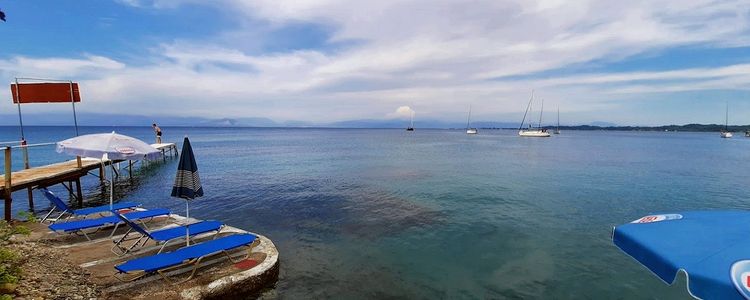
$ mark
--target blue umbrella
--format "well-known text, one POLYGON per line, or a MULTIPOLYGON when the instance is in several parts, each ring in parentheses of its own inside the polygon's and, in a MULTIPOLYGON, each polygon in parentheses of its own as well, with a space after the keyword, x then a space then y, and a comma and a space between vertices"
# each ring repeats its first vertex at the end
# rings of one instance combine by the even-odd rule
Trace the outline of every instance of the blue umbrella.
MULTIPOLYGON (((182 198, 186 200, 186 218, 189 218, 189 201, 195 198, 203 196, 203 191, 198 173, 198 169, 192 149, 188 137, 186 136, 183 143, 182 152, 178 166, 175 182, 171 194, 172 197, 182 198)), ((186 244, 189 245, 189 230, 187 225, 186 228, 186 244)))
POLYGON ((672 284, 678 272, 683 271, 688 279, 688 291, 693 297, 705 299, 750 299, 750 213, 746 211, 695 211, 672 214, 650 215, 615 228, 612 236, 614 244, 650 270, 667 284, 672 284))

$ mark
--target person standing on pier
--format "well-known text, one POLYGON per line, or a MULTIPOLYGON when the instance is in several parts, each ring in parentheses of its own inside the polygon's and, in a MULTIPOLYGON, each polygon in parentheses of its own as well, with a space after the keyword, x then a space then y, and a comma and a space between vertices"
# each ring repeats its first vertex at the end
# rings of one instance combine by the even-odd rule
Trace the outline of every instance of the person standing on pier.
POLYGON ((162 142, 161 140, 162 132, 159 126, 158 127, 156 123, 153 123, 152 126, 156 135, 156 142, 157 144, 161 144, 162 142))

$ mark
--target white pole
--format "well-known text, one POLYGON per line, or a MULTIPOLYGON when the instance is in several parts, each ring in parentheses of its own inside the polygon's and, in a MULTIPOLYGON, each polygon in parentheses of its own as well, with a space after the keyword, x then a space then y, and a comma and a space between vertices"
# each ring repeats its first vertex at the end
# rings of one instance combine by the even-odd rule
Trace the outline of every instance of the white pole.
POLYGON ((189 221, 189 203, 190 201, 186 199, 186 217, 188 225, 187 223, 186 226, 186 246, 189 246, 189 221))
MULTIPOLYGON (((113 169, 111 164, 110 165, 111 168, 110 173, 110 209, 114 208, 113 207, 113 199, 114 181, 114 169, 113 169)), ((110 162, 111 163, 111 160, 110 162)))

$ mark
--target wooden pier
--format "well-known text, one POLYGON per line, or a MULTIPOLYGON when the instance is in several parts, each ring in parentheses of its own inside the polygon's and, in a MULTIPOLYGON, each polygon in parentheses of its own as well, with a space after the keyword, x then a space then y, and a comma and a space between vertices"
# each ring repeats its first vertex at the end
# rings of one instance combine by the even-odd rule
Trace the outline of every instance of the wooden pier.
MULTIPOLYGON (((34 188, 51 186, 57 184, 62 184, 77 200, 79 208, 83 205, 83 198, 81 188, 80 178, 87 175, 91 171, 98 169, 99 178, 104 179, 104 167, 122 162, 125 160, 103 160, 77 157, 73 160, 32 168, 26 163, 27 168, 22 170, 16 171, 11 170, 12 163, 11 158, 11 147, 5 147, 5 167, 4 174, 0 174, 0 178, 4 178, 4 183, 0 188, 0 198, 4 199, 5 204, 4 213, 4 219, 9 222, 12 217, 12 193, 23 189, 27 189, 29 203, 29 207, 34 208, 32 191, 34 188), (64 185, 67 181, 68 185, 64 185)), ((177 156, 177 146, 173 143, 153 144, 152 146, 161 151, 165 159, 167 155, 172 156, 177 156)), ((129 160, 128 167, 132 174, 132 161, 129 160)))
POLYGON ((162 155, 163 158, 166 159, 168 153, 171 156, 177 156, 178 152, 177 147, 175 143, 158 143, 156 144, 151 144, 151 146, 161 151, 162 155))

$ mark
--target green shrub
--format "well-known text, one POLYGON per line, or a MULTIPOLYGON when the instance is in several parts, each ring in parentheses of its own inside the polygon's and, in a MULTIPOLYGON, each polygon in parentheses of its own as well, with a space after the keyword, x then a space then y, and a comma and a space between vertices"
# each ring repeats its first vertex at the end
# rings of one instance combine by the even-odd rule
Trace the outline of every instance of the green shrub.
POLYGON ((37 223, 39 221, 35 214, 33 212, 25 211, 20 211, 19 213, 18 211, 18 216, 23 219, 27 222, 33 223, 37 223))
MULTIPOLYGON (((20 266, 22 262, 18 254, 6 247, 9 242, 9 240, 13 235, 20 234, 26 235, 30 234, 30 230, 23 226, 12 226, 4 221, 0 221, 0 284, 5 283, 10 283, 14 284, 18 282, 22 272, 20 266)), ((5 299, 5 295, 1 295, 0 300, 5 299)))

